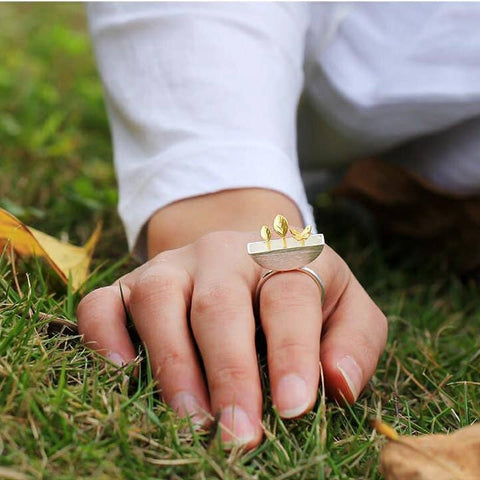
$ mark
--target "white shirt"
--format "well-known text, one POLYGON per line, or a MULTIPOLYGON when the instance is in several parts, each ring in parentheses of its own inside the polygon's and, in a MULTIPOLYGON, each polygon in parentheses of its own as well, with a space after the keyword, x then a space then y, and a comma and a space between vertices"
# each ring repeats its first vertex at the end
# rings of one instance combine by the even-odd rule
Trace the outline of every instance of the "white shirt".
POLYGON ((144 254, 142 228, 156 210, 180 199, 228 189, 256 186, 280 191, 295 201, 307 223, 314 223, 311 208, 307 201, 298 165, 296 119, 299 97, 304 89, 327 128, 317 128, 317 119, 310 117, 310 146, 300 146, 308 165, 342 162, 387 149, 423 136, 425 140, 412 143, 409 167, 443 187, 460 192, 480 192, 480 4, 462 3, 94 3, 88 6, 89 22, 110 119, 120 196, 119 211, 125 225, 130 247, 144 254))

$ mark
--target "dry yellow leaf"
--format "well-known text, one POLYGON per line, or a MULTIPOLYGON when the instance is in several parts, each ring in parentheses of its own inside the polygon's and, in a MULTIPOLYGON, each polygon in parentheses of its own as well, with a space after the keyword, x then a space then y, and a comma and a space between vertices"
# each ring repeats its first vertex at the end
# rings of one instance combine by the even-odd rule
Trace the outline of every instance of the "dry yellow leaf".
POLYGON ((374 427, 381 433, 387 434, 390 439, 389 443, 382 449, 380 460, 380 469, 387 480, 405 480, 409 479, 426 480, 471 480, 479 478, 480 466, 480 425, 475 425, 463 428, 451 434, 436 434, 416 436, 391 436, 388 431, 392 429, 384 424, 378 424, 374 427))
POLYGON ((40 231, 27 226, 14 216, 0 208, 0 248, 9 243, 19 256, 37 256, 45 258, 66 285, 70 276, 72 283, 72 289, 77 290, 87 278, 90 263, 94 249, 98 241, 101 230, 100 224, 97 226, 87 243, 82 247, 75 246, 61 241, 40 231))

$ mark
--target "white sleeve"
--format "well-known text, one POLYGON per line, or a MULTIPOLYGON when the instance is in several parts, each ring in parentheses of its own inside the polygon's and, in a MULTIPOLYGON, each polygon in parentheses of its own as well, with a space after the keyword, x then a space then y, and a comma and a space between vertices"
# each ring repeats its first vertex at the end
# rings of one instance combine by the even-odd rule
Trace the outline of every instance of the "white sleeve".
POLYGON ((313 217, 303 188, 296 154, 296 110, 303 83, 303 60, 309 8, 305 3, 175 3, 93 3, 88 6, 89 24, 104 89, 114 145, 114 156, 120 192, 119 211, 126 228, 129 245, 138 254, 144 254, 142 228, 156 210, 177 200, 227 189, 258 187, 282 192, 296 202, 306 223, 313 223, 313 217))

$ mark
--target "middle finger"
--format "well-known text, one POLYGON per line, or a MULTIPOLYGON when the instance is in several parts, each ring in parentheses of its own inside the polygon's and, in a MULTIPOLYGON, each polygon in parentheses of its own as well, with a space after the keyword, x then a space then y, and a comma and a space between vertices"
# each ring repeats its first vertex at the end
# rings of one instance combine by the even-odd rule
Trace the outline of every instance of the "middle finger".
POLYGON ((225 266, 230 263, 225 261, 222 269, 210 268, 201 268, 196 280, 192 298, 191 319, 192 330, 203 360, 209 388, 212 412, 220 411, 221 438, 225 442, 239 443, 254 447, 260 440, 262 435, 261 422, 261 414, 262 398, 255 346, 255 325, 251 289, 245 279, 233 271, 225 271, 225 266))
POLYGON ((310 409, 316 401, 319 378, 320 339, 322 322, 322 309, 320 292, 315 282, 303 272, 280 272, 267 280, 262 288, 260 298, 260 310, 262 325, 266 336, 270 383, 271 383, 273 403, 282 417, 287 418, 297 417, 310 409))

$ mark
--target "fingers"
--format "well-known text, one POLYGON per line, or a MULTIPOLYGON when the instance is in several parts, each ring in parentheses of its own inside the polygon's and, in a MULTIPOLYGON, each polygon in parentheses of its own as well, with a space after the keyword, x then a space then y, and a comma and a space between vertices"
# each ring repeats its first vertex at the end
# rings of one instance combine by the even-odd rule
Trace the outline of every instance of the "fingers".
MULTIPOLYGON (((108 358, 114 363, 120 366, 132 361, 137 356, 126 327, 126 315, 119 286, 110 286, 95 290, 82 299, 78 307, 77 313, 79 333, 83 335, 85 344, 108 358)), ((129 287, 123 287, 124 298, 127 302, 130 295, 129 287)))
POLYGON ((319 363, 322 316, 321 296, 318 287, 306 274, 299 272, 283 272, 268 279, 262 288, 260 298, 261 319, 267 342, 269 372, 273 402, 280 416, 293 419, 311 409, 316 399, 319 379, 319 363))
POLYGON ((330 396, 340 401, 345 400, 352 403, 356 400, 375 370, 378 360, 386 345, 388 325, 385 317, 353 275, 343 260, 332 249, 326 249, 322 260, 323 264, 319 263, 327 289, 326 303, 324 307, 324 325, 320 356, 327 390, 330 396))
POLYGON ((312 266, 321 275, 326 286, 326 302, 323 308, 324 314, 323 336, 321 336, 322 324, 322 309, 320 292, 315 282, 302 272, 283 272, 269 278, 262 287, 260 302, 261 318, 267 341, 269 370, 273 402, 282 418, 290 418, 298 416, 309 410, 315 402, 319 377, 319 358, 323 368, 327 390, 332 398, 354 402, 372 375, 386 343, 387 325, 385 317, 358 282, 342 259, 330 248, 326 247, 324 253, 312 266))
MULTIPOLYGON (((253 446, 259 442, 263 433, 261 427, 261 414, 262 398, 255 346, 255 325, 252 304, 252 289, 241 272, 231 265, 238 265, 234 245, 226 243, 223 247, 217 244, 211 256, 205 251, 201 258, 208 259, 208 265, 200 263, 196 273, 191 312, 191 322, 194 335, 202 356, 208 382, 212 412, 221 412, 220 423, 222 440, 228 443, 233 442, 253 446)), ((239 247, 238 251, 243 255, 246 250, 239 247)), ((249 265, 248 260, 242 264, 249 265)), ((212 247, 205 245, 207 250, 212 247)))
POLYGON ((209 399, 187 321, 187 299, 191 294, 191 281, 188 274, 182 269, 166 264, 156 263, 142 273, 134 283, 130 299, 130 309, 138 332, 147 350, 153 373, 158 383, 164 400, 182 415, 188 414, 195 423, 205 423, 209 410, 209 399))
MULTIPOLYGON (((255 324, 251 298, 261 272, 247 256, 245 249, 246 237, 224 232, 205 238, 192 246, 162 254, 122 279, 123 293, 139 334, 148 352, 152 369, 165 401, 182 414, 189 414, 194 421, 203 422, 208 411, 221 412, 222 441, 256 445, 262 437, 261 418, 262 396, 255 347, 255 324), (195 343, 199 349, 206 375, 205 379, 195 343)), ((343 261, 332 249, 325 247, 324 253, 310 266, 322 276, 326 289, 326 302, 322 309, 320 292, 315 282, 302 272, 283 272, 268 279, 263 286, 260 299, 261 320, 267 339, 268 359, 273 401, 281 416, 291 418, 303 414, 313 406, 318 388, 320 360, 324 371, 326 387, 333 397, 354 402, 373 373, 386 341, 387 327, 385 317, 363 289, 343 261)), ((88 345, 121 364, 135 359, 135 352, 127 331, 125 313, 119 285, 93 291, 80 303, 78 311, 79 329, 88 345)))

